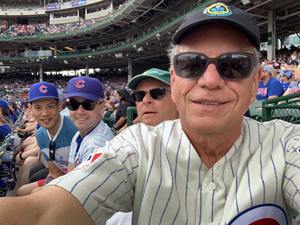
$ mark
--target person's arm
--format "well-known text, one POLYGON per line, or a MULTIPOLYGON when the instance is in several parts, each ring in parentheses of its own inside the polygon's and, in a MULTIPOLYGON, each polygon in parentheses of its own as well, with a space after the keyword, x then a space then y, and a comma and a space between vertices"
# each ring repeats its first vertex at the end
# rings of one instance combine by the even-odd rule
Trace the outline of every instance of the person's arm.
POLYGON ((44 184, 43 182, 43 186, 44 186, 54 179, 59 177, 65 174, 58 168, 57 167, 52 161, 47 161, 47 164, 49 169, 49 173, 46 178, 44 184))
POLYGON ((34 123, 28 126, 27 128, 23 129, 18 128, 18 132, 20 132, 24 133, 34 131, 36 127, 37 123, 35 121, 34 123))
POLYGON ((0 199, 0 215, 2 224, 11 225, 19 224, 20 225, 41 225, 39 224, 48 225, 63 225, 67 224, 78 225, 92 225, 94 224, 85 210, 80 203, 74 196, 64 189, 56 186, 49 186, 31 195, 20 197, 9 197, 0 199))
POLYGON ((273 99, 278 97, 278 95, 271 95, 273 96, 269 96, 268 99, 273 99))
POLYGON ((289 94, 291 89, 292 88, 287 88, 283 95, 281 96, 285 96, 289 94))
POLYGON ((131 106, 131 103, 129 102, 125 102, 125 103, 121 105, 123 106, 119 106, 123 108, 120 108, 121 114, 121 116, 118 121, 114 126, 114 128, 120 129, 123 123, 124 124, 126 122, 127 118, 127 108, 131 106))
POLYGON ((16 162, 19 163, 27 158, 31 156, 37 156, 40 150, 40 149, 37 144, 38 143, 36 143, 32 145, 30 150, 21 152, 16 156, 16 162))
POLYGON ((68 168, 67 173, 68 173, 74 169, 73 164, 74 163, 69 162, 68 164, 68 168))
POLYGON ((140 120, 138 116, 137 119, 136 117, 133 121, 133 125, 134 124, 140 123, 140 120))
POLYGON ((119 128, 125 121, 126 123, 127 117, 120 117, 120 118, 117 123, 116 123, 114 127, 117 128, 119 128))
MULTIPOLYGON (((132 121, 132 124, 136 124, 140 122, 140 121, 138 117, 136 118, 132 121)), ((123 127, 124 129, 127 128, 127 122, 123 127)))

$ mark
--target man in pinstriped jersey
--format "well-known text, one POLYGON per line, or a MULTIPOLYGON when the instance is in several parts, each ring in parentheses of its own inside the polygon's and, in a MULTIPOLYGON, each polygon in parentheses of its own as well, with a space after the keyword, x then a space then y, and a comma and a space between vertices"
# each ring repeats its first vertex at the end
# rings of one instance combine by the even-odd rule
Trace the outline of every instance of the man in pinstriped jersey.
POLYGON ((243 116, 251 103, 255 100, 257 88, 261 75, 258 50, 260 43, 259 31, 253 16, 233 6, 228 6, 222 3, 216 3, 208 7, 188 14, 172 39, 173 45, 170 51, 171 67, 171 88, 173 100, 176 104, 181 119, 162 123, 156 127, 148 127, 141 124, 134 125, 128 128, 80 165, 72 172, 51 182, 44 190, 32 195, 30 199, 1 199, 1 219, 6 224, 12 224, 8 212, 11 211, 19 217, 13 219, 13 223, 38 224, 75 224, 105 224, 107 219, 117 211, 133 211, 132 224, 179 224, 289 224, 292 210, 300 211, 300 197, 299 193, 300 179, 300 155, 299 126, 282 121, 259 123, 243 116), (18 203, 18 208, 11 209, 18 203), (30 215, 29 210, 35 212, 30 215), (24 209, 26 203, 28 208, 24 209))

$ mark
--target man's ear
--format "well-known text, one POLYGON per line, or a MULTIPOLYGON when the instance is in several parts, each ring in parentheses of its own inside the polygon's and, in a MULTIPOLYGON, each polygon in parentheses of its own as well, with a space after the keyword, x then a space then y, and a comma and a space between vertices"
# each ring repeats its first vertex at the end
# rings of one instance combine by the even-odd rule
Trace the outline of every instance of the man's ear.
POLYGON ((256 100, 257 90, 259 85, 260 79, 261 81, 262 70, 261 66, 259 66, 258 71, 256 75, 254 75, 253 79, 252 94, 251 100, 251 104, 256 100))
POLYGON ((101 116, 104 111, 105 107, 105 103, 104 102, 100 105, 100 109, 99 113, 101 116))
POLYGON ((59 113, 62 109, 62 101, 60 100, 59 99, 58 103, 59 113))
POLYGON ((171 79, 170 77, 171 81, 171 92, 172 90, 171 95, 172 100, 175 104, 174 91, 175 86, 174 88, 175 76, 176 78, 175 72, 173 66, 170 67, 171 79))

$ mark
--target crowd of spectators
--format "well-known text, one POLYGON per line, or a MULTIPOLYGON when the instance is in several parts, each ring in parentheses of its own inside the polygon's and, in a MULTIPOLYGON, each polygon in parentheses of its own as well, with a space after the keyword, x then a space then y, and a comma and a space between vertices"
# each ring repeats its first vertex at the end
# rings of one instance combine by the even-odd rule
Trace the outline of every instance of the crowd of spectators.
MULTIPOLYGON (((31 85, 35 83, 39 82, 39 75, 30 73, 26 74, 1 74, 0 83, 0 95, 2 98, 11 94, 13 94, 17 99, 27 94, 31 85)), ((123 89, 127 88, 128 74, 127 70, 123 72, 117 71, 107 71, 105 72, 95 72, 94 74, 90 74, 90 76, 98 79, 102 82, 103 88, 107 91, 112 91, 118 89, 123 89)), ((62 91, 66 89, 69 80, 76 76, 63 76, 60 74, 43 74, 44 81, 54 83, 56 87, 62 91)))
POLYGON ((76 12, 65 14, 54 14, 54 19, 61 18, 66 18, 78 16, 77 11, 76 12))
POLYGON ((8 4, 2 3, 0 6, 2 11, 33 11, 42 10, 43 8, 44 7, 40 5, 28 4, 8 4))
MULTIPOLYGON (((111 7, 109 4, 107 7, 101 7, 100 9, 97 7, 93 9, 87 9, 87 14, 91 14, 92 13, 104 11, 112 8, 111 7)), ((119 9, 120 9, 124 8, 122 6, 124 4, 124 5, 125 7, 125 3, 123 3, 122 5, 120 5, 119 9)))
MULTIPOLYGON (((41 23, 28 25, 16 24, 12 24, 10 25, 2 22, 0 33, 0 38, 3 37, 5 38, 10 37, 16 37, 20 36, 20 37, 36 35, 43 35, 48 36, 52 34, 61 34, 73 32, 78 30, 85 29, 96 24, 103 22, 108 19, 116 15, 118 11, 125 7, 131 0, 127 0, 127 1, 120 5, 119 8, 114 11, 114 13, 109 12, 106 16, 92 19, 88 20, 81 19, 80 21, 76 22, 57 25, 51 25, 47 23, 41 23)), ((56 15, 55 18, 64 18, 72 16, 78 16, 73 14, 67 14, 65 15, 56 15)), ((108 9, 111 7, 109 6, 106 8, 108 9)))

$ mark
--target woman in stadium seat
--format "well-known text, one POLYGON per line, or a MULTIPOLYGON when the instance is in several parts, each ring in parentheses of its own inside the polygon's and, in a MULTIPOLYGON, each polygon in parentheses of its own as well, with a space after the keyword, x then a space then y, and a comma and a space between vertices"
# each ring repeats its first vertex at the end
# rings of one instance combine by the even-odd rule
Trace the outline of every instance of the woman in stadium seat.
POLYGON ((131 97, 128 91, 124 89, 121 89, 117 91, 116 97, 118 101, 119 102, 121 103, 118 107, 115 112, 115 121, 113 129, 115 130, 119 130, 126 124, 127 120, 127 108, 132 106, 136 106, 135 102, 134 101, 131 97))

